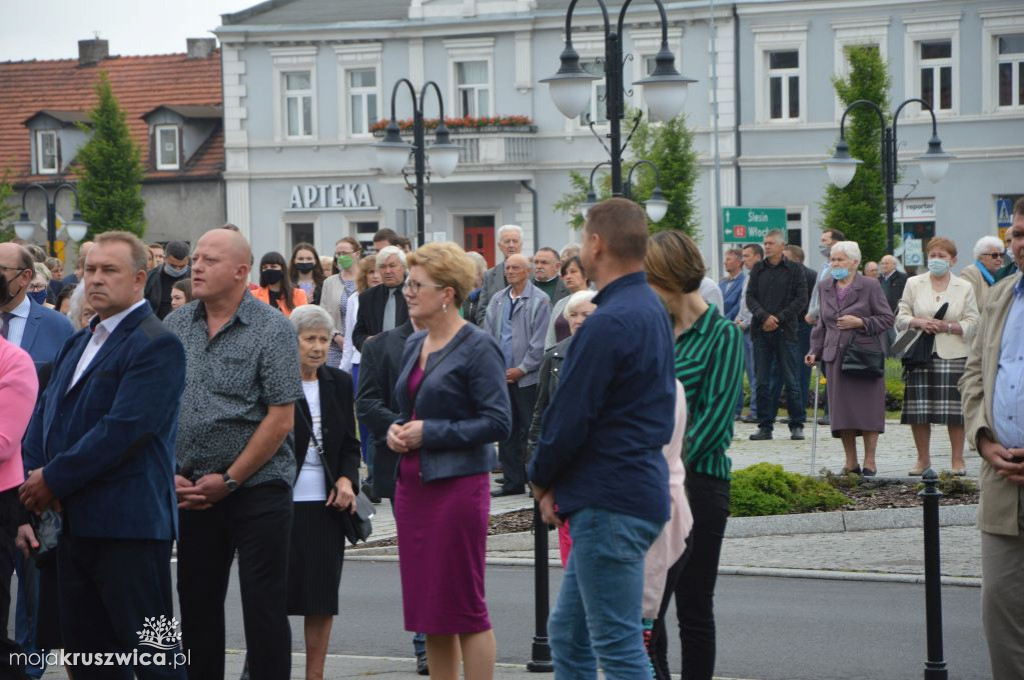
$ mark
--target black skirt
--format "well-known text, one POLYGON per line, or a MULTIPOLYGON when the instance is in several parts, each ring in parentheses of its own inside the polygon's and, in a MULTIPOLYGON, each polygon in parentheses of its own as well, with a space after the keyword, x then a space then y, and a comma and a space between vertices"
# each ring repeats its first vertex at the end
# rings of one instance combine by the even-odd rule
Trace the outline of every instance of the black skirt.
POLYGON ((337 615, 339 610, 338 595, 342 570, 345 540, 337 509, 326 507, 323 501, 295 502, 288 573, 288 590, 287 607, 289 615, 337 615))

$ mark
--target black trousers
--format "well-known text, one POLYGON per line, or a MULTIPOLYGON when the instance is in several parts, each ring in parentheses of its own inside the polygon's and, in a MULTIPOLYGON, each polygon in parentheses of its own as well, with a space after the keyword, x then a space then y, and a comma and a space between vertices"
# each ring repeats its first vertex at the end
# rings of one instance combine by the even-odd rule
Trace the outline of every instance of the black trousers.
POLYGON ((537 392, 537 385, 522 387, 511 383, 508 387, 512 411, 512 426, 509 438, 500 444, 499 456, 505 479, 503 490, 512 490, 521 493, 525 490, 527 445, 537 392))
POLYGON ((293 509, 291 488, 285 483, 270 482, 252 487, 241 487, 208 510, 183 510, 179 511, 180 533, 178 544, 178 590, 184 649, 190 654, 189 677, 198 680, 223 680, 225 671, 225 622, 224 607, 235 550, 239 555, 238 569, 248 661, 252 680, 288 680, 291 667, 291 636, 287 613, 287 570, 293 509))
MULTIPOLYGON (((57 548, 58 589, 61 612, 61 632, 67 653, 123 652, 155 653, 161 650, 141 644, 140 632, 149 629, 148 619, 171 621, 174 616, 170 570, 171 540, 88 538, 62 535, 57 548)), ((142 679, 153 678, 183 680, 186 676, 184 665, 174 666, 174 656, 182 650, 175 643, 173 648, 165 651, 167 665, 101 666, 77 664, 71 668, 76 680, 132 679, 134 675, 142 679)))
POLYGON ((675 594, 682 653, 682 680, 711 680, 714 671, 716 652, 716 636, 714 614, 714 592, 722 543, 729 511, 730 491, 729 482, 688 471, 685 486, 694 519, 694 524, 683 555, 669 571, 665 592, 654 628, 650 645, 657 679, 667 680, 669 676, 667 653, 667 633, 664 622, 664 615, 671 599, 675 594))
POLYGON ((0 667, 7 663, 8 655, 22 651, 16 642, 8 637, 8 626, 11 607, 11 582, 14 571, 16 550, 15 540, 20 513, 20 505, 17 486, 0 493, 0 667))

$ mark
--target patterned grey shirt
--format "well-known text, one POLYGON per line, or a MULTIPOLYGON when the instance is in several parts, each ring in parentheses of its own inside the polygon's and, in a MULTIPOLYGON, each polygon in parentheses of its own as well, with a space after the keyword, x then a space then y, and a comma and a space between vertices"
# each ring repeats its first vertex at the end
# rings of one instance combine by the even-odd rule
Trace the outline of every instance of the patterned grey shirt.
MULTIPOLYGON (((213 472, 224 473, 243 450, 266 415, 269 406, 292 403, 303 396, 299 366, 297 337, 292 325, 280 311, 255 299, 247 291, 236 313, 213 338, 209 339, 205 307, 201 301, 194 301, 168 315, 163 322, 180 338, 185 348, 187 363, 186 384, 182 402, 176 445, 179 473, 194 478, 213 472)), ((278 479, 293 484, 296 466, 290 434, 275 455, 244 483, 246 487, 278 479)))

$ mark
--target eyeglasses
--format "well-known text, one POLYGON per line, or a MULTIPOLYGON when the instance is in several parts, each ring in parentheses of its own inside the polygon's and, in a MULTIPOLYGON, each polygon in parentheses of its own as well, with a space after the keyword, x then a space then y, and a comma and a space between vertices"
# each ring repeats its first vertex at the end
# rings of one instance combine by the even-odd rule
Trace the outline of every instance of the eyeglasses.
POLYGON ((43 291, 47 289, 47 284, 43 283, 39 284, 32 283, 27 286, 27 292, 39 292, 43 291))
POLYGON ((1003 253, 1001 252, 996 252, 992 253, 986 253, 981 256, 989 257, 995 259, 1002 259, 1003 257, 1003 253))
POLYGON ((419 293, 424 286, 431 286, 438 290, 443 290, 446 286, 438 284, 426 284, 416 281, 407 279, 402 286, 403 290, 415 295, 419 293))

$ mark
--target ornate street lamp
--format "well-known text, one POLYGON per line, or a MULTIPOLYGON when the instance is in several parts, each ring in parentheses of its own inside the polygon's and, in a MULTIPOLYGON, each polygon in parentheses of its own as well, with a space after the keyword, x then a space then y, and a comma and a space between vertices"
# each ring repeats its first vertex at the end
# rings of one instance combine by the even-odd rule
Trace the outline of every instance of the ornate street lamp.
POLYGON ((408 79, 402 78, 394 84, 391 100, 391 115, 383 141, 374 145, 377 151, 377 160, 383 172, 387 174, 402 173, 415 195, 417 214, 417 246, 425 242, 425 213, 424 198, 427 158, 429 158, 431 171, 443 178, 453 173, 459 160, 460 147, 450 141, 450 135, 444 123, 444 104, 440 89, 433 80, 425 83, 417 100, 415 87, 408 79), (404 82, 412 96, 414 112, 412 145, 402 140, 396 117, 396 102, 398 89, 404 82), (439 121, 435 133, 435 141, 427 149, 425 141, 423 106, 427 91, 431 86, 436 93, 439 110, 439 121), (410 183, 405 168, 411 153, 414 158, 415 184, 410 183))
MULTIPOLYGON (((649 167, 655 172, 656 182, 650 198, 644 204, 646 213, 652 222, 658 222, 665 217, 670 204, 665 198, 660 186, 660 172, 654 163, 645 159, 640 159, 631 167, 624 185, 622 196, 632 200, 632 177, 637 168, 643 166, 649 167)), ((594 187, 594 177, 597 170, 604 165, 609 165, 611 161, 603 161, 595 166, 590 172, 589 188, 585 202, 580 205, 581 215, 586 219, 589 210, 599 202, 594 187)))
POLYGON ((66 182, 57 185, 51 200, 48 190, 43 185, 36 183, 28 185, 22 193, 22 210, 18 220, 14 224, 14 229, 18 237, 27 241, 32 240, 37 223, 30 220, 26 205, 26 199, 29 191, 39 191, 43 194, 46 210, 46 215, 48 250, 50 257, 56 257, 55 243, 57 239, 57 228, 56 205, 59 194, 64 190, 70 191, 74 195, 75 203, 75 209, 72 219, 64 224, 69 238, 76 242, 81 240, 85 237, 89 226, 83 219, 78 209, 79 203, 77 191, 73 185, 66 182))

